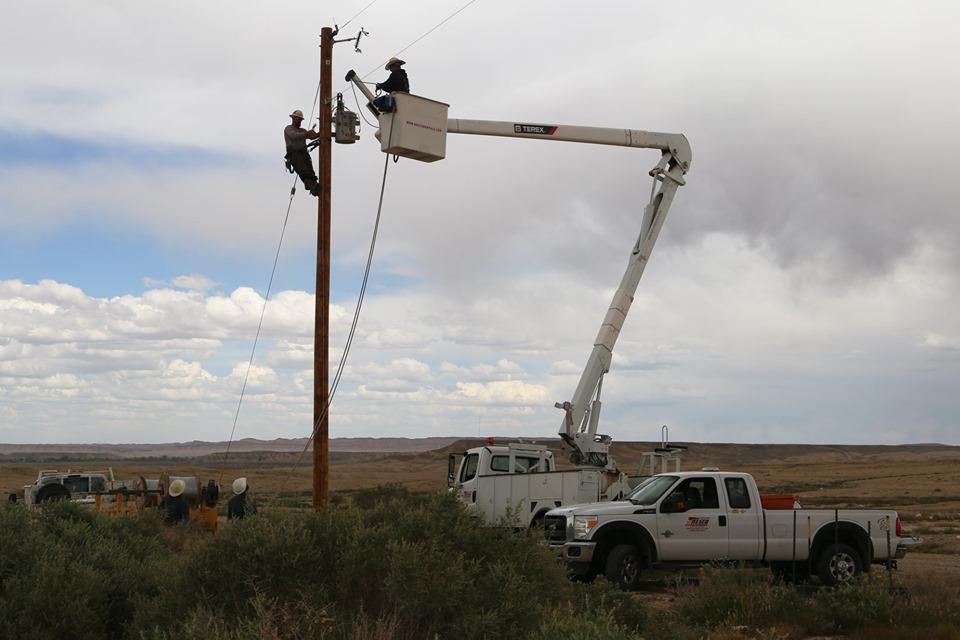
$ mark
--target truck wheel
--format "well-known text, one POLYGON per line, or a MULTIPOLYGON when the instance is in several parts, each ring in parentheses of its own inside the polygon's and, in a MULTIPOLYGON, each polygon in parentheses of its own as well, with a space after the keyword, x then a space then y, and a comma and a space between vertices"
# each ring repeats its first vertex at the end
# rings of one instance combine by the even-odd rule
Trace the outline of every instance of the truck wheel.
POLYGON ((632 590, 638 587, 641 573, 642 559, 640 551, 636 546, 629 544, 619 544, 614 547, 607 556, 604 574, 607 580, 619 586, 625 590, 632 590))
POLYGON ((862 561, 857 551, 845 544, 831 544, 822 551, 817 562, 817 574, 823 584, 832 586, 849 582, 862 573, 862 561))

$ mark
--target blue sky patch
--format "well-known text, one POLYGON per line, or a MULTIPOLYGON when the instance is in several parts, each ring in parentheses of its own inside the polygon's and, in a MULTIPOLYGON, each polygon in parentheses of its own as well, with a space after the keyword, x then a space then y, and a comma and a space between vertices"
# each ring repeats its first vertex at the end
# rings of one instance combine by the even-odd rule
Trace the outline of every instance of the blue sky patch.
POLYGON ((45 132, 28 132, 0 129, 0 166, 73 166, 96 162, 112 164, 146 166, 154 168, 165 167, 229 166, 234 167, 246 165, 249 161, 240 156, 205 148, 180 145, 162 145, 146 143, 139 140, 114 138, 94 141, 88 138, 64 136, 45 132))

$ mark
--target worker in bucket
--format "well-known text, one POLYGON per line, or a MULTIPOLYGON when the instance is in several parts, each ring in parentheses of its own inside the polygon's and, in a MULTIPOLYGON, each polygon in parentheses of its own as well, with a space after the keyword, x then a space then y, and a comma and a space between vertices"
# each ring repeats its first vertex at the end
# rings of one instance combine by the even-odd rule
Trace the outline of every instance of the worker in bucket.
POLYGON ((167 495, 160 503, 159 508, 163 513, 164 521, 167 525, 186 524, 189 522, 189 506, 183 495, 186 488, 186 484, 182 479, 177 479, 170 484, 167 495))
POLYGON ((408 77, 406 71, 401 68, 406 62, 396 57, 391 57, 385 66, 385 70, 390 72, 388 79, 381 83, 376 83, 376 89, 385 93, 377 98, 372 102, 375 108, 382 113, 393 111, 394 105, 394 99, 389 94, 395 92, 409 93, 410 89, 408 77))
POLYGON ((319 134, 314 129, 306 130, 301 126, 304 118, 302 110, 296 109, 290 115, 291 123, 284 128, 284 137, 286 148, 286 166, 291 173, 295 172, 301 179, 306 189, 314 196, 318 196, 318 180, 313 167, 311 157, 307 147, 307 140, 318 138, 319 134))
POLYGON ((256 513, 256 509, 252 499, 248 499, 248 483, 245 477, 235 479, 232 486, 234 495, 228 502, 228 511, 227 515, 228 519, 242 519, 247 515, 251 515, 256 513))

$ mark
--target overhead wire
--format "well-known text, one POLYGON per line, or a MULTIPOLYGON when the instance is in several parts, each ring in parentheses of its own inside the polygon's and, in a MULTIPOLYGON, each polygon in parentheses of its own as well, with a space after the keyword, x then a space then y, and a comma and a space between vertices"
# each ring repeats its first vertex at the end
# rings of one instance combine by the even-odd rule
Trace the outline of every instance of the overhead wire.
MULTIPOLYGON (((315 438, 320 423, 328 413, 331 404, 336 394, 354 338, 368 282, 378 234, 382 211, 386 180, 391 155, 387 154, 385 159, 378 205, 373 231, 362 283, 346 343, 332 384, 328 394, 328 400, 315 421, 311 434, 291 470, 291 477, 302 461, 303 457, 315 438)), ((469 0, 465 4, 439 22, 394 54, 395 58, 424 39, 477 1, 469 0)), ((345 27, 379 0, 372 0, 356 14, 349 19, 341 28, 345 27)), ((353 84, 350 83, 360 112, 362 118, 362 109, 353 84)), ((315 107, 319 98, 320 86, 318 83, 314 101, 315 107)), ((361 79, 370 75, 379 68, 379 65, 363 75, 361 79)), ((252 366, 253 354, 252 352, 247 374, 252 366)), ((363 117, 364 121, 371 126, 377 126, 372 124, 363 117)), ((313 118, 313 111, 311 111, 310 122, 313 118)), ((394 130, 391 126, 391 138, 394 130)), ((291 191, 291 203, 294 195, 291 191)), ((237 425, 235 417, 234 430, 237 425)), ((260 331, 258 326, 257 340, 260 331)), ((254 351, 257 344, 255 338, 254 351)), ((247 382, 245 376, 244 389, 247 382)), ((240 396, 242 401, 243 389, 240 396)), ((275 259, 274 270, 277 265, 275 259)), ((237 413, 239 416, 239 403, 237 413)), ((273 277, 271 273, 271 285, 273 277)), ((264 309, 266 304, 265 298, 264 309)))
MULTIPOLYGON (((396 57, 408 50, 431 34, 450 20, 476 2, 478 0, 470 0, 453 12, 448 15, 414 40, 392 55, 392 57, 396 57)), ((359 77, 361 81, 368 77, 373 73, 381 68, 381 64, 359 77)))
POLYGON ((344 23, 340 28, 342 29, 351 23, 351 22, 362 14, 373 5, 377 3, 380 0, 373 0, 369 3, 358 12, 344 23))
MULTIPOLYGON (((389 165, 390 155, 385 153, 385 160, 382 177, 381 186, 377 210, 363 278, 348 336, 332 383, 328 395, 328 399, 325 405, 314 422, 311 434, 290 471, 288 478, 293 476, 302 461, 305 454, 314 440, 320 424, 328 414, 331 405, 336 394, 355 335, 372 265, 380 223, 384 198, 386 181, 389 165)), ((392 140, 392 133, 394 129, 391 125, 391 132, 388 138, 388 147, 392 140)))
POLYGON ((364 109, 361 105, 359 98, 356 91, 356 86, 352 83, 350 83, 360 116, 367 125, 372 127, 377 128, 378 124, 370 122, 363 113, 364 109))
MULTIPOLYGON (((418 43, 463 11, 476 2, 478 0, 470 0, 462 6, 439 22, 413 41, 392 55, 397 58, 398 56, 418 43)), ((362 76, 361 79, 365 78, 380 68, 380 64, 362 76)))
MULTIPOLYGON (((289 198, 273 263, 255 335, 247 368, 245 373, 231 430, 219 472, 218 483, 222 485, 223 476, 235 434, 242 405, 245 396, 245 392, 261 333, 265 312, 272 288, 280 254, 289 218, 293 200, 295 196, 298 176, 294 175, 289 198)), ((313 118, 319 97, 320 87, 318 83, 311 109, 309 123, 313 118)))
POLYGON ((296 192, 296 177, 291 190, 278 244, 266 292, 264 299, 248 364, 244 377, 231 431, 219 473, 218 484, 222 484, 223 475, 238 422, 240 412, 253 362, 263 323, 265 312, 270 295, 280 254, 293 200, 296 192))

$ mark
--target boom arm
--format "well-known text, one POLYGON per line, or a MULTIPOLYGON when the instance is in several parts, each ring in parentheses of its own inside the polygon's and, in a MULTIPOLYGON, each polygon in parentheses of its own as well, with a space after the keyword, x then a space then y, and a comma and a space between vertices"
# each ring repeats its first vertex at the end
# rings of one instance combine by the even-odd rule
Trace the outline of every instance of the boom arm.
POLYGON ((565 411, 559 434, 570 449, 571 460, 576 465, 615 468, 615 464, 608 456, 610 437, 597 434, 601 404, 600 393, 603 377, 610 369, 612 353, 643 273, 678 187, 685 184, 683 176, 689 168, 691 160, 690 146, 684 135, 635 130, 559 125, 548 125, 476 120, 447 119, 448 132, 506 137, 527 138, 656 149, 662 152, 661 160, 649 173, 660 182, 659 188, 644 209, 640 233, 628 259, 627 266, 595 340, 593 348, 571 400, 555 405, 565 411))
MULTIPOLYGON (((599 400, 603 377, 610 369, 612 353, 643 273, 667 215, 678 187, 685 184, 683 176, 689 170, 692 160, 691 150, 685 135, 651 132, 640 130, 459 119, 446 119, 446 132, 451 133, 534 139, 655 149, 661 150, 661 158, 649 173, 659 185, 644 209, 640 232, 629 256, 627 266, 595 340, 593 348, 571 400, 555 404, 565 412, 558 434, 570 448, 570 457, 573 463, 582 466, 617 468, 608 455, 611 437, 597 434, 601 404, 599 400)), ((374 97, 352 70, 347 76, 372 103, 374 97)), ((371 110, 380 118, 381 127, 396 114, 380 113, 370 105, 371 110)))

